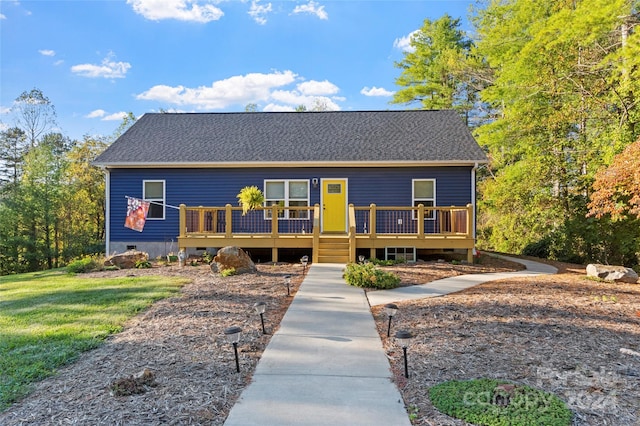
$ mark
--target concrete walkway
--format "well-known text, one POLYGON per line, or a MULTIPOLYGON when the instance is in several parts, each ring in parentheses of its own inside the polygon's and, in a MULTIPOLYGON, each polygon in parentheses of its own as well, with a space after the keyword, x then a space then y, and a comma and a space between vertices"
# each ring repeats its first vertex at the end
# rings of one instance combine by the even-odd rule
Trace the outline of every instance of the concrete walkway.
POLYGON ((368 297, 371 306, 395 302, 399 302, 424 298, 441 296, 463 290, 486 282, 510 278, 528 276, 532 276, 558 273, 555 267, 542 263, 499 255, 493 255, 493 256, 525 265, 526 269, 521 271, 511 272, 462 275, 434 281, 421 285, 397 288, 392 290, 377 291, 369 292, 368 297))
POLYGON ((369 306, 391 302, 438 296, 457 291, 485 282, 504 278, 556 273, 556 269, 539 263, 507 258, 525 264, 528 269, 520 272, 468 275, 440 280, 424 285, 384 291, 369 292, 367 297, 362 289, 346 285, 342 277, 344 264, 315 264, 311 266, 282 321, 279 329, 272 337, 257 365, 251 384, 244 390, 225 422, 225 426, 273 425, 283 426, 290 425, 411 426, 399 391, 391 379, 390 366, 377 331, 369 306))
POLYGON ((342 277, 345 264, 313 264, 294 298, 277 331, 272 337, 257 366, 251 383, 243 392, 225 422, 225 426, 271 425, 349 425, 353 426, 388 425, 411 426, 401 395, 391 379, 390 366, 377 331, 364 290, 346 285, 342 277))

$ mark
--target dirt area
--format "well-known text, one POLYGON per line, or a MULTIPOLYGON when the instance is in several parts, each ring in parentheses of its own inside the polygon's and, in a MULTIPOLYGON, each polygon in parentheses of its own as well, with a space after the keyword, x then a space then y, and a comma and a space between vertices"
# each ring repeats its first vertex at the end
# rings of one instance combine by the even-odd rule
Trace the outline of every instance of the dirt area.
MULTIPOLYGON (((558 275, 505 280, 487 283, 453 295, 398 304, 400 309, 393 323, 394 329, 406 328, 415 335, 409 350, 409 379, 404 378, 402 353, 386 336, 387 318, 379 307, 372 309, 397 382, 415 425, 461 425, 465 424, 437 412, 428 401, 428 387, 445 380, 484 377, 502 378, 557 393, 575 412, 575 425, 640 425, 640 358, 619 352, 621 347, 640 352, 640 285, 607 284, 586 280, 582 266, 562 265, 558 275)), ((158 274, 187 276, 193 281, 183 287, 181 295, 158 302, 128 323, 124 331, 108 339, 104 346, 83 355, 77 362, 60 370, 58 375, 35 385, 33 393, 0 415, 1 425, 37 424, 128 425, 192 424, 220 425, 250 379, 257 362, 290 303, 283 277, 291 274, 291 292, 293 296, 304 276, 300 264, 261 264, 258 273, 226 277, 212 274, 207 266, 159 267, 146 270, 102 272, 98 275, 135 274, 158 274), (109 386, 143 372, 154 377, 141 386, 144 393, 115 397, 109 386), (239 349, 241 373, 236 372, 232 346, 224 340, 224 328, 238 325, 243 331, 239 349), (251 308, 258 301, 266 302, 265 324, 268 334, 263 335, 259 316, 251 308)), ((518 265, 484 258, 481 265, 471 265, 431 262, 385 268, 401 275, 403 285, 420 284, 453 275, 511 270, 518 265)))

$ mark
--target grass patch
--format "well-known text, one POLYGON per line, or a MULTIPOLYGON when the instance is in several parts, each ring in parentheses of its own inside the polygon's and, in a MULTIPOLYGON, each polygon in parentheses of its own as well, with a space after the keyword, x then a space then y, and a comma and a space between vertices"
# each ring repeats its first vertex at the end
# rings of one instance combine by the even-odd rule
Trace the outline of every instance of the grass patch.
POLYGON ((523 385, 513 385, 501 380, 482 379, 463 381, 448 381, 432 387, 429 391, 429 396, 434 406, 440 411, 451 416, 479 426, 570 426, 572 417, 572 413, 560 399, 554 395, 523 385))
POLYGON ((106 337, 121 330, 125 321, 149 306, 154 302, 177 292, 187 280, 155 276, 150 277, 86 278, 55 270, 49 271, 0 277, 0 411, 5 410, 9 405, 27 394, 32 383, 54 374, 57 368, 75 360, 82 352, 99 346, 106 337))

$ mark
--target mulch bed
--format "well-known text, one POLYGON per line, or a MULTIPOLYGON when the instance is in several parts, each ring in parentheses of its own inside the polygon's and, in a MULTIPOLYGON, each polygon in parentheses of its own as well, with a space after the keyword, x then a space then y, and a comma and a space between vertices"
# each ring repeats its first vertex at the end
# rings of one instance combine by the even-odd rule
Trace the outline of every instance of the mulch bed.
MULTIPOLYGON (((560 265, 561 269, 558 275, 504 280, 487 283, 453 295, 398 304, 400 309, 393 323, 394 329, 406 328, 415 335, 409 350, 410 378, 405 380, 401 352, 386 335, 387 319, 379 306, 372 309, 397 382, 415 425, 461 425, 465 424, 435 411, 427 396, 429 387, 445 380, 484 377, 501 378, 556 393, 575 411, 575 425, 640 425, 640 359, 620 352, 620 347, 640 351, 640 285, 608 284, 587 280, 582 266, 560 265)), ((158 274, 188 276, 193 281, 183 287, 180 296, 162 300, 129 322, 124 331, 108 339, 103 346, 85 354, 54 376, 35 385, 33 393, 0 415, 1 425, 37 424, 130 425, 189 424, 221 425, 248 382, 262 353, 290 303, 283 276, 292 275, 292 296, 303 279, 300 264, 261 264, 258 273, 226 277, 212 274, 206 265, 194 267, 158 267, 146 270, 103 272, 99 275, 134 274, 158 274), (223 336, 224 328, 236 325, 244 329, 239 347, 241 373, 236 373, 233 349, 223 336), (256 301, 266 301, 265 325, 269 334, 263 336, 259 317, 251 308, 256 301), (119 396, 112 385, 129 383, 137 393, 119 396), (147 377, 139 383, 129 382, 137 377, 147 377)), ((496 260, 487 260, 478 266, 435 262, 389 267, 401 276, 404 285, 420 284, 455 274, 513 270, 516 265, 496 260)))

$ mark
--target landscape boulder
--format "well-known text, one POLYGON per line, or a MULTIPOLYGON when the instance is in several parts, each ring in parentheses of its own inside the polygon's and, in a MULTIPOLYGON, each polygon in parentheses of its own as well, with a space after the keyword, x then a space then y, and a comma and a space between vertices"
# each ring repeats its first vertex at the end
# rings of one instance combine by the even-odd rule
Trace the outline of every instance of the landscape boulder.
POLYGON ((247 253, 240 248, 235 246, 228 246, 219 249, 213 260, 212 270, 222 271, 234 268, 237 274, 258 271, 254 263, 247 254, 247 253))
POLYGON ((596 264, 588 264, 586 270, 588 277, 594 277, 602 279, 606 281, 624 282, 633 284, 638 283, 639 276, 633 269, 620 266, 596 264))
POLYGON ((105 266, 116 266, 122 269, 126 269, 135 268, 137 261, 143 261, 148 260, 148 253, 144 252, 131 250, 126 252, 113 255, 107 258, 104 263, 105 266))

